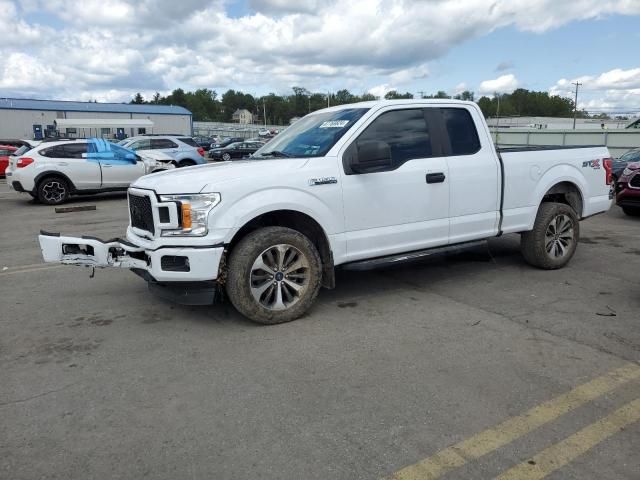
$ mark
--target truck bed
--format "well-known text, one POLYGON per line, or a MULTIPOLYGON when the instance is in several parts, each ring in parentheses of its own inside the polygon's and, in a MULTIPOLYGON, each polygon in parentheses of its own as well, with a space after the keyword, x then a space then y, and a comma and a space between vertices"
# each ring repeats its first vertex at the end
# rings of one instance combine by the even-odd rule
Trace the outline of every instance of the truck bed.
POLYGON ((580 149, 589 148, 603 147, 606 145, 586 145, 568 146, 546 145, 520 145, 502 144, 498 144, 496 148, 498 153, 519 152, 535 151, 556 150, 580 149))

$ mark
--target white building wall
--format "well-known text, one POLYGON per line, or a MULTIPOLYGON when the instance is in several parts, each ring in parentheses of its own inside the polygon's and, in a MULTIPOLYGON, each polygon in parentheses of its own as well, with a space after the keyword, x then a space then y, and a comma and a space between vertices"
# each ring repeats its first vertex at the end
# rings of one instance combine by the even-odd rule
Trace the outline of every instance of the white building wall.
MULTIPOLYGON (((111 119, 115 118, 128 119, 148 119, 154 122, 153 132, 148 131, 147 133, 171 133, 191 135, 191 117, 187 115, 145 114, 138 114, 106 112, 53 111, 0 109, 0 138, 33 139, 33 125, 42 125, 43 136, 47 125, 53 125, 56 118, 97 119, 111 119)), ((92 130, 90 134, 87 130, 84 135, 79 129, 76 136, 87 136, 100 134, 92 130)), ((129 136, 136 135, 137 131, 127 128, 124 133, 129 136)), ((111 134, 115 135, 116 130, 112 129, 111 134)), ((59 133, 65 136, 66 130, 59 133)))

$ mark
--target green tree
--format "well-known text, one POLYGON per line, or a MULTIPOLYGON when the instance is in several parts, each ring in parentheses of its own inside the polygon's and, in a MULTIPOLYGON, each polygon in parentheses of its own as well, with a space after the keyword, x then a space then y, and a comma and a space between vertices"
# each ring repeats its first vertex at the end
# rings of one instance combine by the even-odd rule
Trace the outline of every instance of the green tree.
POLYGON ((406 92, 403 94, 395 90, 391 90, 385 95, 385 99, 389 100, 392 99, 410 99, 414 98, 412 93, 408 92, 406 92))
POLYGON ((134 97, 130 102, 132 104, 144 104, 145 102, 143 97, 139 91, 138 93, 136 93, 134 97))

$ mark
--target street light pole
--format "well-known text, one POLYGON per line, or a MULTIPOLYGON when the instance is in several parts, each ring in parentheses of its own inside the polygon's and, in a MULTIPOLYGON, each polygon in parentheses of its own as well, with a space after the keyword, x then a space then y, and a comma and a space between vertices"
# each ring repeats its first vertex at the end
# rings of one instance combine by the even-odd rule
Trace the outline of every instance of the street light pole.
POLYGON ((576 89, 575 90, 574 111, 573 122, 573 128, 575 131, 576 127, 577 105, 578 93, 579 86, 583 84, 577 81, 576 82, 572 82, 572 85, 575 85, 576 89))

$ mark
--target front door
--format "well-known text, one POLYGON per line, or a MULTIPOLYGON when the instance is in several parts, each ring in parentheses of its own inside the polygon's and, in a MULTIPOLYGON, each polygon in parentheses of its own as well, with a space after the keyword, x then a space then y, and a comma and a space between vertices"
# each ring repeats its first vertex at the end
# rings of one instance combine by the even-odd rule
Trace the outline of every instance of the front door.
POLYGON ((446 158, 442 156, 441 146, 429 126, 427 109, 413 108, 401 110, 390 110, 381 114, 361 130, 354 142, 373 140, 388 143, 391 152, 392 165, 387 171, 359 174, 348 174, 343 168, 342 177, 347 261, 404 252, 448 244, 449 228, 449 195, 448 168, 446 158))
POLYGON ((136 179, 144 175, 144 162, 141 159, 134 164, 124 164, 103 162, 100 164, 102 171, 102 189, 109 189, 126 188, 136 179))

